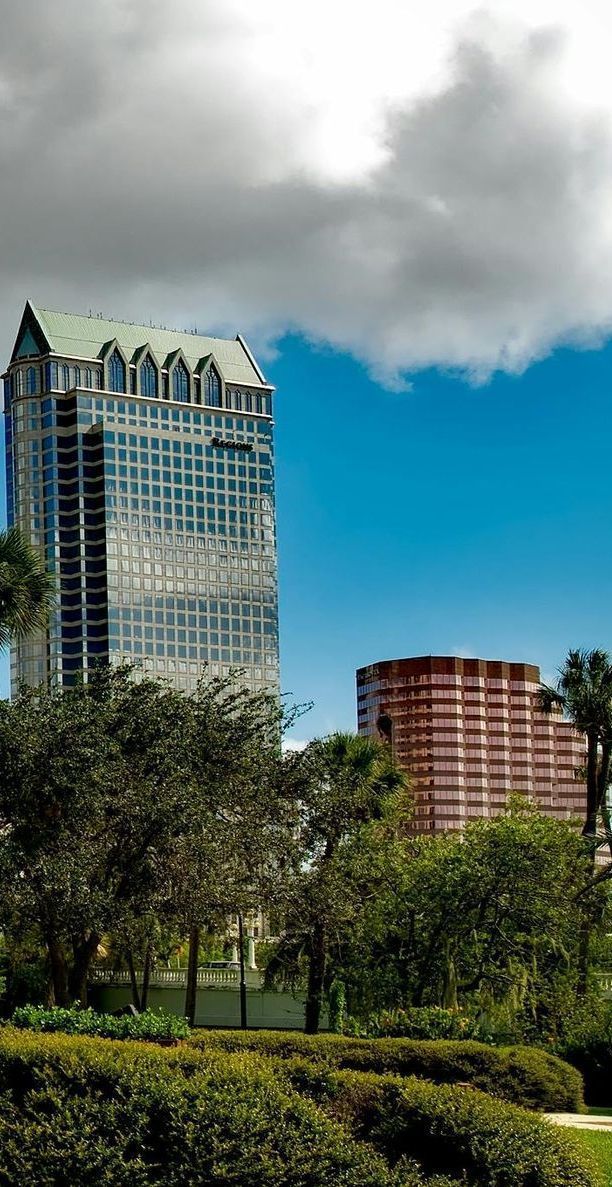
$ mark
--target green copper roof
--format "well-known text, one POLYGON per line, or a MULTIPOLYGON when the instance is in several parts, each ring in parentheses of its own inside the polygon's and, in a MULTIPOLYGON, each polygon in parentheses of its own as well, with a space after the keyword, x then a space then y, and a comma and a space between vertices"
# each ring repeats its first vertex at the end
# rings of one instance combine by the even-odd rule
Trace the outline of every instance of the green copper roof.
POLYGON ((103 349, 110 341, 117 340, 129 362, 141 346, 148 345, 160 366, 164 366, 169 355, 181 348, 193 371, 204 357, 212 355, 226 382, 256 384, 266 383, 241 339, 230 340, 159 328, 53 311, 36 307, 29 303, 29 308, 39 325, 51 351, 69 358, 96 358, 101 356, 103 349))

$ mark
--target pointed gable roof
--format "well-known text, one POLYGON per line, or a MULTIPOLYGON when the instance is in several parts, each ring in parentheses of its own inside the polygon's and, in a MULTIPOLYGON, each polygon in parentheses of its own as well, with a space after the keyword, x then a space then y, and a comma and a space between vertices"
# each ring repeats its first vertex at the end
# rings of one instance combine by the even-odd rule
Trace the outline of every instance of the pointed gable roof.
POLYGON ((116 351, 127 367, 129 361, 124 349, 116 337, 109 341, 104 343, 103 344, 98 355, 99 359, 108 361, 108 360, 116 351))
POLYGON ((48 339, 45 335, 39 322, 34 308, 28 298, 22 317, 19 329, 11 355, 11 362, 19 358, 34 357, 46 354, 52 349, 48 339))
POLYGON ((193 369, 182 348, 179 346, 167 355, 164 365, 170 372, 181 360, 186 368, 188 375, 192 374, 193 369))
POLYGON ((131 363, 138 366, 149 356, 154 366, 159 370, 159 369, 155 355, 147 341, 133 352, 131 363))
POLYGON ((203 357, 214 353, 216 366, 224 380, 231 384, 245 384, 261 386, 265 381, 246 345, 240 338, 231 340, 108 320, 96 317, 57 312, 33 306, 29 301, 25 312, 31 311, 33 335, 40 334, 45 344, 45 350, 70 358, 91 360, 98 359, 104 346, 115 340, 127 359, 132 359, 135 351, 147 344, 154 361, 162 368, 169 356, 180 349, 183 353, 185 361, 192 372, 203 357))

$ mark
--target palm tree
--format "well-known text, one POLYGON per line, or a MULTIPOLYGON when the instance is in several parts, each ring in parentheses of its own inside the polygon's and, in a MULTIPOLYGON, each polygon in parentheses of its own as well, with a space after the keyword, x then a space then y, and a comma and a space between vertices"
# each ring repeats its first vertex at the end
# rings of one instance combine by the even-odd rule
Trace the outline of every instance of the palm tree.
POLYGON ((596 838, 598 817, 603 814, 608 829, 606 794, 610 779, 612 752, 612 659, 608 653, 600 649, 570 651, 560 672, 560 677, 555 688, 541 684, 538 695, 538 706, 545 714, 561 709, 577 730, 585 734, 587 746, 586 773, 587 798, 585 819, 582 831, 585 837, 596 838))
POLYGON ((362 826, 388 815, 392 807, 397 820, 408 783, 407 777, 394 766, 390 746, 374 738, 345 733, 336 733, 326 738, 313 741, 304 753, 303 760, 308 773, 301 805, 302 817, 301 839, 304 863, 277 964, 299 951, 306 958, 308 973, 305 1019, 306 1033, 316 1033, 318 1029, 331 942, 341 919, 346 913, 349 891, 338 868, 337 859, 344 843, 354 837, 362 826))
POLYGON ((55 600, 55 583, 52 575, 45 570, 44 564, 38 553, 17 527, 0 530, 0 648, 46 627, 49 615, 55 600))

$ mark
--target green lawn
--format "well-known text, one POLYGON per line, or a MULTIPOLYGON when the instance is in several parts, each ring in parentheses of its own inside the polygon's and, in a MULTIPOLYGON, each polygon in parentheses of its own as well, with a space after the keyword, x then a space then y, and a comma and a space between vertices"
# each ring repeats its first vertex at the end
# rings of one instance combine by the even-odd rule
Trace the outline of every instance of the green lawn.
POLYGON ((592 1130, 573 1131, 579 1139, 591 1152, 602 1170, 606 1187, 612 1187, 612 1133, 592 1130))

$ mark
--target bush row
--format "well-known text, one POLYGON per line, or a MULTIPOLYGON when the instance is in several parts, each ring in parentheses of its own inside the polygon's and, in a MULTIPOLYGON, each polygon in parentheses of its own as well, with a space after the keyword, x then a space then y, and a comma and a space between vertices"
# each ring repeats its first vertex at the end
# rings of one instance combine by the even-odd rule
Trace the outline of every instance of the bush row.
MULTIPOLYGON (((147 1045, 4 1029, 0 1034, 0 1184, 4 1187, 94 1187, 195 1187, 196 1183, 210 1187, 325 1187, 331 1182, 342 1187, 400 1187, 381 1153, 351 1137, 340 1124, 274 1074, 271 1064, 253 1057, 164 1050, 147 1045)), ((421 1173, 407 1169, 401 1187, 422 1187, 421 1173)))
POLYGON ((499 1098, 534 1110, 579 1112, 583 1110, 582 1079, 578 1071, 558 1058, 538 1049, 521 1047, 496 1048, 470 1041, 424 1041, 401 1039, 350 1039, 332 1035, 309 1036, 291 1032, 269 1032, 212 1031, 193 1034, 188 1043, 201 1050, 252 1051, 282 1059, 300 1056, 341 1069, 422 1077, 439 1084, 466 1083, 499 1098))
POLYGON ((148 1044, 19 1031, 6 1027, 0 1034, 0 1185, 8 1187, 26 1182, 33 1187, 134 1187, 206 1185, 212 1187, 322 1187, 332 1182, 340 1187, 504 1187, 599 1187, 599 1177, 570 1137, 547 1122, 472 1089, 337 1069, 322 1060, 261 1057, 247 1051, 236 1054, 185 1044, 167 1051, 148 1044))
POLYGON ((130 1014, 119 1016, 98 1013, 91 1009, 66 1009, 57 1007, 50 1009, 40 1006, 30 1005, 16 1008, 9 1023, 16 1028, 45 1032, 56 1032, 75 1035, 94 1036, 116 1039, 165 1039, 186 1038, 191 1032, 185 1019, 160 1011, 147 1010, 137 1015, 130 1014))
POLYGON ((490 1187, 592 1187, 600 1181, 596 1169, 574 1136, 512 1105, 503 1104, 472 1088, 432 1084, 422 1080, 335 1070, 303 1060, 285 1061, 285 1074, 291 1085, 320 1103, 359 1138, 375 1145, 391 1166, 400 1167, 406 1158, 415 1159, 427 1174, 441 1174, 462 1182, 490 1187))

